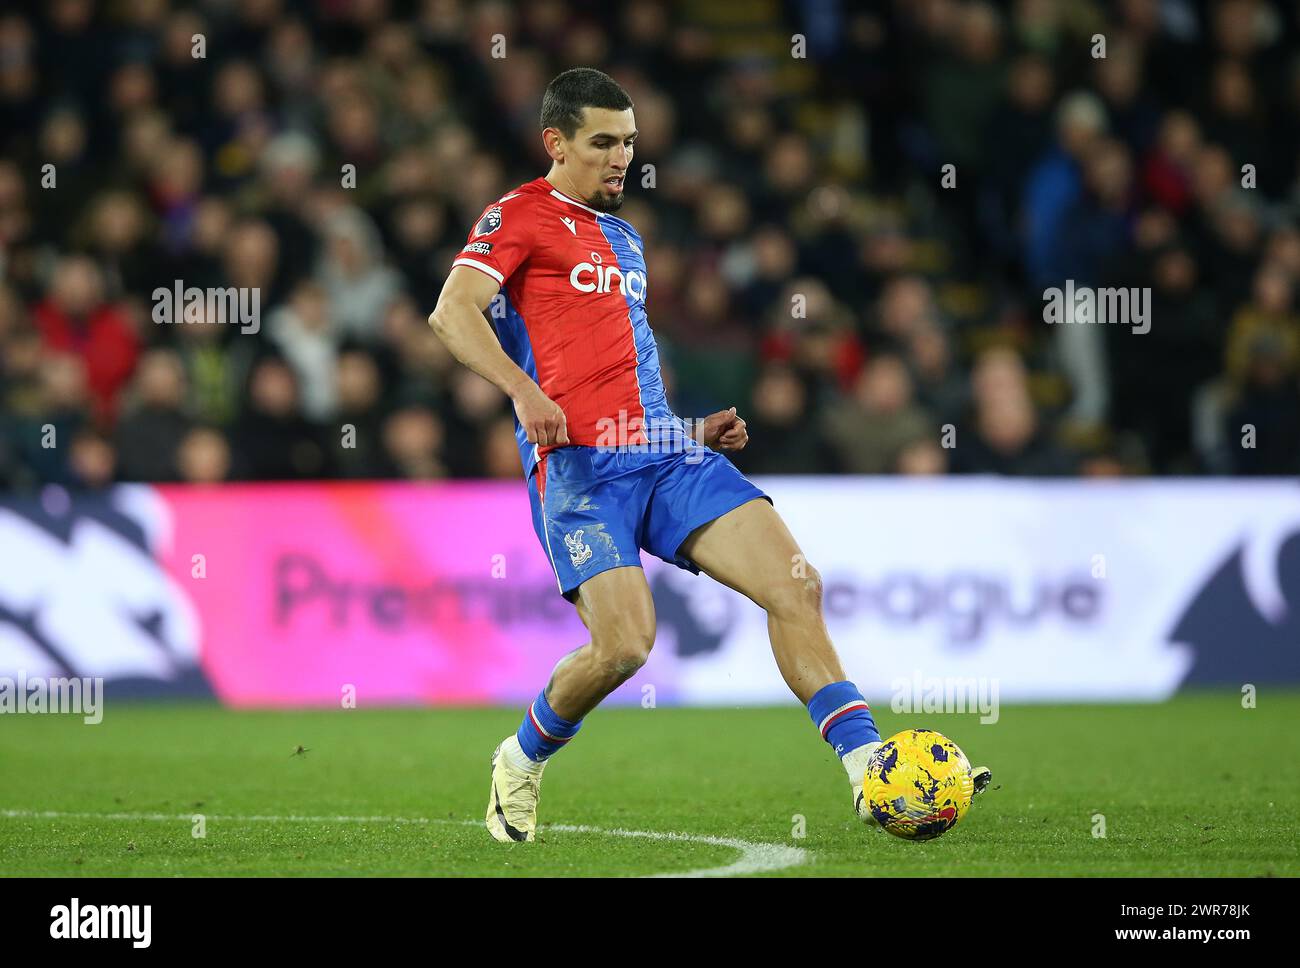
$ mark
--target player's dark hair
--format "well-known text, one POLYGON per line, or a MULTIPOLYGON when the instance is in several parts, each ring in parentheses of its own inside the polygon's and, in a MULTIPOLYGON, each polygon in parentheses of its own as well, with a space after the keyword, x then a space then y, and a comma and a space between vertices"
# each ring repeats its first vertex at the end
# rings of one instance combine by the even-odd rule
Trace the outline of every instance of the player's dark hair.
POLYGON ((565 138, 572 138, 583 122, 583 109, 590 107, 621 111, 633 107, 633 102, 625 90, 607 74, 591 68, 573 68, 562 73, 551 81, 543 96, 540 120, 543 128, 554 127, 561 131, 565 138))

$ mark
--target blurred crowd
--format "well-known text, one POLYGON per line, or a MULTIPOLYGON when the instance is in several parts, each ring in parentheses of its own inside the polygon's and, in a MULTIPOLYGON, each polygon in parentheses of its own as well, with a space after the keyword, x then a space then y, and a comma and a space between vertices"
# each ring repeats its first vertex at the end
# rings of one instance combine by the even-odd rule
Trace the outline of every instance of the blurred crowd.
POLYGON ((693 417, 735 404, 749 421, 752 442, 736 461, 751 473, 994 473, 1015 475, 1284 474, 1300 472, 1300 2, 1165 0, 881 0, 734 0, 728 3, 416 0, 48 1, 26 12, 0 12, 0 486, 23 489, 50 482, 95 487, 112 482, 519 476, 510 404, 492 385, 456 364, 425 323, 452 259, 486 203, 548 170, 536 119, 546 82, 570 65, 604 68, 632 94, 640 136, 623 211, 647 241, 650 310, 675 411, 693 417), (1150 327, 1045 323, 1043 290, 1066 285, 1150 288, 1150 327), (210 319, 157 323, 153 292, 181 285, 260 291, 258 331, 210 319))

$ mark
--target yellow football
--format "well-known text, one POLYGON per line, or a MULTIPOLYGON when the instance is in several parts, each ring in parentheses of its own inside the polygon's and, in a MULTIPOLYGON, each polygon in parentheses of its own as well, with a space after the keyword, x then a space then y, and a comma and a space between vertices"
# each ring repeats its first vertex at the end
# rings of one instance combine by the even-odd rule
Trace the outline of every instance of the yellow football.
POLYGON ((902 838, 919 841, 932 839, 953 828, 969 809, 973 793, 972 769, 967 757, 955 743, 941 734, 927 729, 909 729, 889 738, 874 754, 866 769, 863 794, 872 815, 886 831, 902 838))

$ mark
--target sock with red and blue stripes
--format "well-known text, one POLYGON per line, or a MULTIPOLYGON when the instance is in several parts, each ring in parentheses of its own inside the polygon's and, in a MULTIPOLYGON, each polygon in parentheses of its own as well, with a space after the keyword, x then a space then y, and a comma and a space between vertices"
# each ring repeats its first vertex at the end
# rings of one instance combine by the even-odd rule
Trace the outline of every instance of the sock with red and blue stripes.
MULTIPOLYGON (((581 720, 571 722, 560 717, 551 707, 543 690, 526 711, 516 735, 518 747, 529 763, 515 762, 514 765, 524 768, 539 769, 546 760, 565 745, 581 728, 581 720)), ((507 750, 508 754, 515 751, 507 750)))
POLYGON ((869 743, 879 742, 881 738, 868 705, 855 685, 850 680, 827 684, 809 700, 807 707, 812 720, 817 726, 822 736, 841 758, 869 743))

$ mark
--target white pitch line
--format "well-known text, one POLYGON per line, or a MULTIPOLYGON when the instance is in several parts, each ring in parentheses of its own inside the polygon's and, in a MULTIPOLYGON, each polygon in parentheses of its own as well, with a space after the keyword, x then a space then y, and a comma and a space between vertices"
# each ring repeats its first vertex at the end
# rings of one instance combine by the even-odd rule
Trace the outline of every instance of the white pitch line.
MULTIPOLYGON (((542 826, 542 831, 591 834, 662 841, 684 842, 727 847, 740 851, 740 857, 728 865, 682 872, 647 875, 653 877, 691 878, 723 877, 772 872, 808 862, 808 851, 790 846, 687 833, 609 829, 584 825, 548 824, 542 826)), ((482 821, 379 816, 241 815, 202 814, 209 822, 319 823, 372 823, 425 825, 432 824, 477 825, 482 821)), ((0 810, 0 817, 16 819, 88 819, 92 820, 190 822, 195 814, 129 813, 104 813, 18 810, 0 810)))
POLYGON ((647 875, 653 877, 697 878, 708 877, 724 877, 773 871, 806 863, 808 852, 800 848, 776 844, 758 843, 738 839, 670 832, 637 831, 620 829, 607 829, 580 825, 546 824, 546 829, 564 832, 600 834, 614 836, 697 843, 730 847, 741 851, 741 856, 729 865, 685 872, 647 875))

